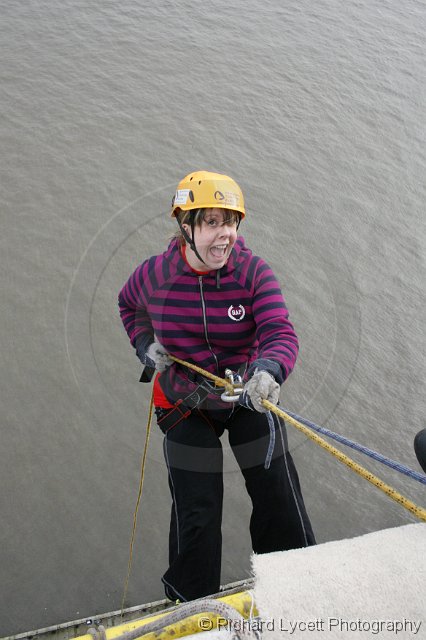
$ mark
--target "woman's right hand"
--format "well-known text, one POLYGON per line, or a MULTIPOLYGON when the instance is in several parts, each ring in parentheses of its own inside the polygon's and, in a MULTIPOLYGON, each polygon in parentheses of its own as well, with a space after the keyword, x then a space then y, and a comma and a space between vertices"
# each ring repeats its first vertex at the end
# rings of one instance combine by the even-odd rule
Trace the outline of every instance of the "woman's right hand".
POLYGON ((146 364, 156 369, 157 371, 162 372, 166 370, 173 362, 170 358, 168 353, 164 347, 158 341, 154 341, 148 348, 146 354, 146 364))

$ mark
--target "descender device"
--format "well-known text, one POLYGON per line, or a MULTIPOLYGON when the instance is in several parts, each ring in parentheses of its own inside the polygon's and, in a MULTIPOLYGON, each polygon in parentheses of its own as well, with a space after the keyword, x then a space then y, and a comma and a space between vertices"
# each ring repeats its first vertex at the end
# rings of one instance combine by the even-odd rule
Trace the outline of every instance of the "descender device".
POLYGON ((238 401, 239 397, 243 390, 243 384, 241 376, 237 373, 235 373, 229 369, 225 369, 225 378, 228 383, 233 386, 233 390, 227 389, 221 394, 221 399, 226 402, 234 402, 238 401))

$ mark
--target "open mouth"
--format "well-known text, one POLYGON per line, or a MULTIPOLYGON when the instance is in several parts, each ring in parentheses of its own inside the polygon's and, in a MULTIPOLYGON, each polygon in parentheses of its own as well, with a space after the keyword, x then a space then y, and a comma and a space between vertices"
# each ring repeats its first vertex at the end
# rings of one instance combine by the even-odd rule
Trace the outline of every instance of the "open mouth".
POLYGON ((220 244, 222 245, 217 245, 213 246, 210 248, 210 252, 217 258, 221 258, 225 257, 229 244, 220 244))

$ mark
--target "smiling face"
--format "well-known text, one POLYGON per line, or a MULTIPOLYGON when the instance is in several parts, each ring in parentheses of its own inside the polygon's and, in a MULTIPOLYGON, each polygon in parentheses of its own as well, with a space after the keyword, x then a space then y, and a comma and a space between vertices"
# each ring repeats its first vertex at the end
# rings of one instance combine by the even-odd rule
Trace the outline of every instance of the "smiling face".
MULTIPOLYGON (((201 226, 196 224, 194 230, 194 239, 196 248, 204 263, 200 261, 194 251, 187 244, 186 253, 186 258, 191 267, 198 271, 215 270, 219 269, 225 265, 237 238, 237 226, 238 214, 232 216, 232 212, 219 208, 209 208, 204 210, 204 214, 201 226)), ((191 235, 191 227, 187 224, 182 225, 190 237, 191 235)))

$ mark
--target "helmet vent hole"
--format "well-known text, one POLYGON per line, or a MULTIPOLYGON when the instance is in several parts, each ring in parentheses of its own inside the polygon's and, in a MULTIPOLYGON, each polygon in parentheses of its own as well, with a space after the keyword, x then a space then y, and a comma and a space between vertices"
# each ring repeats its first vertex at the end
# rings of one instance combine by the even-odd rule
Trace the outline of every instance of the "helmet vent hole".
POLYGON ((200 185, 201 184, 201 180, 197 183, 200 185))
POLYGON ((193 176, 191 176, 190 179, 191 182, 193 180, 193 176))

